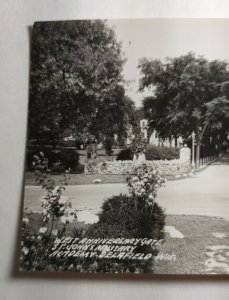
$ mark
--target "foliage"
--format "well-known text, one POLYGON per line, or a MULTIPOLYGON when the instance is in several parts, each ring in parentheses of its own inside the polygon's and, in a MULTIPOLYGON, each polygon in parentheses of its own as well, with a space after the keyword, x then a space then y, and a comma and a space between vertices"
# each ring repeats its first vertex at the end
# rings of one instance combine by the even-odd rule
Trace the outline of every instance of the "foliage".
POLYGON ((71 170, 71 174, 80 174, 84 173, 85 167, 85 165, 83 164, 78 164, 74 170, 71 170))
POLYGON ((136 165, 133 171, 133 175, 127 177, 127 183, 130 194, 132 194, 134 198, 136 210, 140 210, 152 212, 155 203, 154 202, 157 195, 157 191, 159 187, 163 186, 165 179, 161 175, 159 169, 151 168, 144 163, 142 164, 136 165))
POLYGON ((45 227, 41 227, 41 231, 40 233, 35 230, 31 228, 30 221, 28 217, 23 217, 22 234, 21 248, 20 265, 20 269, 24 271, 29 270, 35 271, 36 270, 43 270, 48 267, 48 258, 49 252, 56 237, 55 235, 51 234, 49 235, 45 234, 45 227))
POLYGON ((79 160, 79 156, 77 152, 77 151, 68 150, 64 149, 63 151, 62 149, 60 156, 60 160, 63 166, 67 169, 75 169, 78 164, 79 160))
MULTIPOLYGON (((123 260, 102 258, 96 257, 84 259, 75 257, 53 258, 49 256, 52 247, 60 240, 53 235, 49 236, 43 234, 42 239, 37 239, 37 230, 33 227, 35 215, 28 215, 28 217, 24 218, 26 222, 23 223, 23 233, 26 237, 26 241, 22 243, 22 253, 23 263, 20 268, 24 270, 67 271, 84 272, 127 273, 132 273, 153 272, 153 258, 158 253, 157 249, 150 246, 138 246, 133 253, 138 253, 147 254, 152 253, 152 258, 145 260, 129 260, 128 258, 123 260)), ((140 232, 139 229, 141 222, 148 222, 149 233, 153 240, 161 240, 164 236, 163 229, 165 216, 161 208, 155 203, 154 212, 151 218, 141 216, 136 213, 132 197, 124 195, 118 195, 106 200, 103 206, 103 211, 100 216, 100 221, 96 224, 84 226, 81 228, 76 224, 76 229, 72 230, 70 236, 66 235, 67 237, 88 238, 112 238, 119 237, 130 238, 134 237, 139 238, 140 233, 144 238, 147 232, 140 232), (120 221, 124 225, 120 227, 120 221)))
MULTIPOLYGON (((161 207, 155 202, 152 210, 136 210, 134 202, 135 202, 134 197, 121 194, 108 199, 103 203, 102 212, 99 217, 99 222, 91 226, 86 235, 92 238, 122 238, 120 237, 129 238, 150 238, 156 240, 163 239, 164 235, 165 216, 161 207)), ((97 261, 97 265, 99 269, 106 270, 106 272, 153 272, 153 257, 157 254, 157 250, 153 249, 149 246, 141 246, 135 251, 146 254, 152 253, 152 259, 146 261, 128 260, 122 260, 124 261, 117 260, 97 261)))
POLYGON ((136 133, 131 145, 131 148, 134 154, 137 154, 141 152, 145 152, 146 147, 147 145, 147 141, 144 137, 143 133, 139 132, 136 133))
POLYGON ((138 210, 136 210, 135 205, 135 201, 134 196, 129 196, 121 194, 119 195, 113 196, 104 202, 102 208, 102 212, 99 217, 99 222, 91 226, 91 227, 87 233, 88 237, 99 237, 103 236, 104 238, 111 237, 116 238, 120 237, 131 238, 150 238, 159 240, 163 238, 163 231, 164 221, 165 217, 163 211, 157 203, 154 203, 153 211, 150 215, 149 212, 138 210))
POLYGON ((76 170, 79 163, 79 155, 77 151, 73 148, 59 148, 53 149, 55 148, 42 147, 38 147, 34 146, 36 147, 29 147, 27 151, 27 158, 26 162, 28 171, 29 170, 34 168, 33 163, 34 159, 34 155, 39 152, 45 153, 44 154, 47 159, 47 165, 50 170, 54 172, 61 173, 65 170, 70 168, 72 171, 76 170))
POLYGON ((46 176, 47 166, 47 160, 42 152, 41 152, 39 156, 34 156, 34 163, 33 163, 35 170, 36 182, 42 186, 46 193, 41 200, 41 206, 43 210, 44 219, 43 220, 47 225, 48 227, 51 226, 50 230, 53 229, 54 223, 57 222, 60 217, 60 221, 65 224, 72 222, 76 217, 75 210, 71 208, 71 203, 66 199, 62 197, 63 191, 65 190, 65 186, 68 184, 68 180, 70 179, 68 170, 64 173, 62 178, 59 183, 59 185, 56 185, 55 181, 50 179, 48 174, 46 176))
MULTIPOLYGON (((213 61, 209 61, 201 56, 197 57, 192 53, 175 58, 167 58, 163 61, 159 60, 142 59, 139 63, 139 68, 141 69, 140 90, 147 88, 153 89, 153 96, 144 99, 144 109, 146 117, 150 121, 149 125, 152 129, 156 129, 161 138, 169 138, 181 136, 187 140, 194 130, 195 133, 198 144, 204 136, 210 136, 214 133, 214 129, 216 122, 215 117, 219 122, 220 106, 215 106, 215 110, 211 110, 212 117, 209 119, 207 115, 208 105, 212 106, 210 102, 221 96, 223 92, 222 87, 228 80, 229 74, 226 62, 217 60, 213 61)), ((223 104, 222 100, 218 100, 223 104)))
POLYGON ((34 24, 32 35, 31 68, 29 114, 29 140, 34 139, 40 143, 48 141, 55 143, 61 140, 67 130, 78 141, 84 142, 88 140, 88 135, 94 135, 98 142, 103 141, 106 137, 110 137, 115 133, 119 136, 125 135, 126 129, 126 123, 133 119, 134 104, 131 100, 126 98, 123 86, 122 69, 125 61, 122 56, 120 44, 116 40, 114 31, 107 26, 106 22, 98 20, 79 20, 81 21, 48 22, 38 22, 34 24))
POLYGON ((133 160, 133 153, 131 148, 127 148, 122 150, 121 150, 117 156, 117 160, 125 161, 126 160, 133 160))
POLYGON ((217 156, 219 155, 219 151, 222 149, 215 149, 211 143, 209 147, 209 144, 208 146, 202 145, 201 149, 200 150, 200 158, 204 158, 213 156, 217 156))
POLYGON ((112 146, 114 142, 114 138, 110 137, 111 138, 106 138, 105 142, 104 143, 104 147, 107 155, 110 156, 111 156, 113 152, 112 147, 112 146))
POLYGON ((204 130, 211 122, 211 126, 212 130, 217 129, 219 130, 224 128, 224 127, 228 129, 229 127, 229 100, 227 100, 225 96, 221 96, 223 97, 216 98, 209 102, 205 104, 206 108, 205 121, 204 126, 204 130))
POLYGON ((148 145, 146 149, 145 156, 146 154, 146 160, 169 160, 178 159, 179 157, 179 148, 173 147, 158 146, 152 145, 148 145))
POLYGON ((97 169, 98 161, 96 160, 88 160, 90 161, 86 162, 87 174, 95 174, 97 173, 97 169))
MULTIPOLYGON (((43 209, 42 224, 37 233, 33 227, 29 227, 29 218, 24 217, 23 224, 21 251, 21 270, 71 271, 84 272, 128 273, 153 272, 153 268, 154 256, 159 252, 156 248, 150 245, 138 245, 133 251, 134 254, 139 253, 146 255, 150 254, 150 258, 145 260, 133 259, 100 258, 98 255, 85 259, 79 257, 67 256, 63 258, 49 256, 53 246, 55 246, 66 231, 66 224, 76 221, 76 213, 71 207, 70 202, 63 200, 62 194, 68 179, 68 173, 65 174, 60 185, 56 186, 54 181, 50 180, 46 174, 48 162, 42 152, 40 155, 34 157, 34 166, 36 170, 36 181, 42 185, 47 194, 42 198, 41 205, 43 209), (62 231, 58 225, 59 220, 62 224, 62 231)), ((131 196, 123 195, 112 196, 103 203, 102 209, 98 223, 71 232, 71 237, 84 238, 82 237, 93 238, 148 238, 152 240, 161 240, 164 236, 163 228, 165 223, 165 217, 164 212, 158 204, 154 201, 156 196, 157 190, 164 182, 157 171, 147 169, 145 165, 141 165, 136 168, 134 177, 129 177, 127 180, 131 196), (137 186, 141 186, 140 190, 137 186)))
POLYGON ((27 225, 30 220, 26 217, 23 218, 22 232, 21 255, 20 261, 21 261, 21 270, 39 270, 44 268, 48 260, 49 251, 53 244, 54 239, 57 237, 61 237, 65 233, 67 224, 73 222, 76 218, 76 211, 71 206, 71 202, 62 196, 69 179, 68 171, 66 171, 58 185, 56 185, 55 181, 50 179, 48 175, 46 174, 48 166, 48 160, 41 151, 39 156, 35 155, 33 164, 35 169, 36 182, 41 185, 45 192, 45 196, 41 197, 42 219, 40 227, 38 231, 28 230, 27 225), (58 223, 63 223, 62 231, 58 230, 58 223))
POLYGON ((80 144, 79 146, 78 143, 74 140, 62 140, 58 142, 58 145, 64 148, 71 147, 75 147, 80 148, 80 144))
MULTIPOLYGON (((111 147, 115 142, 114 137, 116 134, 118 143, 122 144, 124 139, 127 137, 129 125, 135 123, 135 117, 134 113, 135 109, 134 103, 132 100, 125 96, 125 91, 123 87, 120 86, 116 88, 112 99, 105 99, 103 103, 100 103, 100 106, 90 128, 84 129, 90 132, 94 135, 96 141, 103 143, 106 149, 111 149, 111 147)), ((107 151, 110 152, 110 150, 107 151)))

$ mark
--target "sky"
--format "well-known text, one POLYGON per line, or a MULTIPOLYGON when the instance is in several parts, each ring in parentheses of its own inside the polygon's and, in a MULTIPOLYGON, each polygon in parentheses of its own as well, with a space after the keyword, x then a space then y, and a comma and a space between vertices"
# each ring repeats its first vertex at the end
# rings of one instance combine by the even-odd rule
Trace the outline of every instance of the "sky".
POLYGON ((126 93, 135 103, 137 107, 141 106, 142 99, 147 96, 152 95, 152 91, 146 90, 142 93, 138 91, 139 86, 140 70, 137 68, 139 59, 145 57, 155 59, 162 59, 166 57, 175 57, 186 54, 191 51, 196 53, 197 55, 201 55, 210 60, 218 59, 229 61, 229 43, 227 39, 229 31, 229 19, 128 19, 124 20, 107 20, 108 26, 112 27, 116 34, 117 41, 122 42, 122 48, 127 61, 124 66, 123 72, 125 80, 130 81, 130 85, 126 87, 126 93))

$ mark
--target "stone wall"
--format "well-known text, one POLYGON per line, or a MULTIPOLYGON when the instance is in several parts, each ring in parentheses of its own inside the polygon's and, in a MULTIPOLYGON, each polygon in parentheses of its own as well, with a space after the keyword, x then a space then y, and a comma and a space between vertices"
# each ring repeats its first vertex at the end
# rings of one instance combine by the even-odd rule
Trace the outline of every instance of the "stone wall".
MULTIPOLYGON (((140 162, 126 161, 106 161, 102 162, 90 161, 85 166, 85 174, 96 174, 119 175, 123 175, 132 174, 132 170, 134 166, 136 166, 140 162)), ((151 168, 159 169, 162 175, 166 176, 170 176, 181 175, 189 172, 190 168, 190 161, 185 161, 178 159, 174 160, 169 160, 147 161, 143 162, 151 168)))

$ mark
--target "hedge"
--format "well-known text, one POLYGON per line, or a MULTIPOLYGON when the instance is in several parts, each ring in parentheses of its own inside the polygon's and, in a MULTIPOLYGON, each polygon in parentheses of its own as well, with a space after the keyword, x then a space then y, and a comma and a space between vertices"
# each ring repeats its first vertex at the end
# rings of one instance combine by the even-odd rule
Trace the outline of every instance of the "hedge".
POLYGON ((133 156, 134 156, 133 152, 131 148, 126 148, 128 149, 124 149, 119 152, 117 156, 117 160, 125 161, 128 160, 133 160, 133 156))
POLYGON ((180 150, 179 148, 171 147, 159 146, 149 145, 146 149, 146 153, 145 153, 147 161, 148 160, 169 160, 178 159, 180 154, 180 150))
POLYGON ((42 147, 36 146, 34 147, 29 147, 27 151, 26 166, 28 171, 29 170, 33 170, 32 161, 33 163, 33 156, 39 154, 39 152, 43 152, 45 157, 48 159, 48 165, 49 169, 53 172, 60 173, 69 168, 74 171, 75 170, 77 170, 79 163, 79 155, 76 149, 74 148, 57 148, 55 149, 47 147, 42 147))

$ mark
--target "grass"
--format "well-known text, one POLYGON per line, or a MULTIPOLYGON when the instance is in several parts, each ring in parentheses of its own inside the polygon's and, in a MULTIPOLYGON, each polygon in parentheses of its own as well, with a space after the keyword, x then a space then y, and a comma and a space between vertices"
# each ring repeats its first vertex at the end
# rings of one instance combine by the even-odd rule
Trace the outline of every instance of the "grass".
MULTIPOLYGON (((166 217, 166 226, 173 226, 183 234, 185 238, 181 239, 171 238, 166 234, 165 243, 161 246, 160 250, 162 253, 175 254, 176 260, 169 261, 163 260, 158 260, 155 264, 155 274, 205 274, 209 273, 205 265, 205 261, 209 258, 206 253, 206 247, 214 245, 224 245, 229 246, 229 235, 227 234, 229 226, 229 222, 221 218, 203 216, 179 215, 170 215, 166 217), (218 232, 225 233, 226 237, 222 239, 217 238, 213 236, 212 232, 218 232)), ((213 271, 218 274, 223 274, 224 270, 215 268, 213 271)), ((227 258, 227 264, 228 262, 228 256, 227 258)))
MULTIPOLYGON (((156 260, 154 264, 154 274, 207 274, 211 273, 206 267, 205 263, 208 258, 206 248, 210 246, 222 245, 229 246, 229 234, 227 234, 229 226, 229 222, 221 218, 204 216, 188 215, 168 215, 166 218, 166 226, 173 226, 184 235, 184 239, 172 238, 166 233, 165 242, 159 247, 160 253, 167 254, 174 254, 176 259, 174 260, 156 260), (220 239, 212 235, 216 232, 225 233, 226 235, 224 238, 220 239)), ((86 225, 85 223, 75 221, 68 225, 65 235, 70 235, 77 231, 82 230, 87 231, 90 225, 86 225)), ((26 214, 30 220, 29 226, 37 231, 40 227, 42 222, 42 215, 37 213, 26 214)), ((217 274, 225 274, 224 269, 216 268, 211 271, 217 274)), ((228 249, 223 253, 229 268, 228 255, 228 249)), ((61 229, 61 224, 58 225, 59 229, 61 229)))
MULTIPOLYGON (((70 185, 78 185, 93 184, 93 180, 98 178, 102 180, 101 184, 102 183, 126 183, 126 176, 124 175, 108 175, 96 174, 92 175, 80 174, 70 174, 70 179, 68 183, 70 185)), ((25 185, 37 185, 34 174, 31 172, 26 172, 25 175, 25 185)), ((62 175, 50 175, 51 179, 54 179, 57 183, 62 177, 62 175)))
MULTIPOLYGON (((44 216, 40 213, 25 212, 24 215, 25 218, 26 216, 29 220, 29 229, 27 226, 28 230, 31 228, 36 232, 38 232, 39 228, 43 226, 44 226, 43 217, 44 216)), ((72 235, 74 231, 80 230, 84 230, 86 231, 89 227, 89 225, 88 225, 83 222, 79 222, 75 220, 71 223, 67 224, 66 229, 65 235, 68 236, 68 235, 72 235)), ((63 229, 64 225, 59 222, 57 228, 60 232, 63 229)))
MULTIPOLYGON (((70 174, 70 179, 68 184, 71 185, 82 185, 93 184, 93 180, 96 179, 101 179, 101 183, 103 184, 114 183, 126 183, 126 179, 127 175, 114 175, 108 174, 110 175, 100 174, 87 175, 85 174, 70 174)), ((25 185, 30 185, 34 186, 38 185, 35 180, 35 177, 33 172, 26 172, 25 175, 25 185)), ((188 178, 188 176, 186 177, 175 178, 174 176, 166 176, 166 179, 170 181, 171 180, 184 180, 188 178)), ((50 179, 54 179, 57 183, 62 177, 61 173, 60 175, 50 175, 50 179)))

